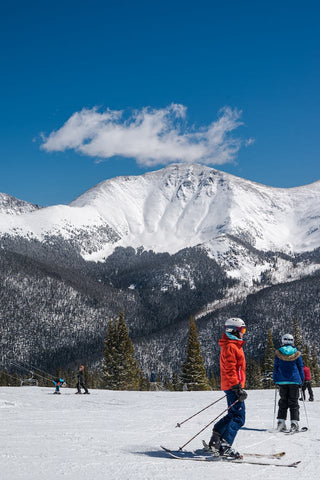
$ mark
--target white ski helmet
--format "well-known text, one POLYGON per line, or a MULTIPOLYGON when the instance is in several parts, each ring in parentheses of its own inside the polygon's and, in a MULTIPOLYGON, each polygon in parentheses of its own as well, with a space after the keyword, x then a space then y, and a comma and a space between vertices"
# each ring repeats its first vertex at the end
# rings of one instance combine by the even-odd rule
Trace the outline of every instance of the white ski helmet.
POLYGON ((235 317, 231 318, 230 318, 225 321, 225 332, 231 333, 232 332, 236 331, 238 332, 245 333, 246 329, 246 326, 243 320, 239 318, 235 317))
POLYGON ((294 343, 294 338, 290 333, 289 335, 288 333, 283 335, 281 341, 282 339, 282 344, 285 345, 293 345, 294 343))

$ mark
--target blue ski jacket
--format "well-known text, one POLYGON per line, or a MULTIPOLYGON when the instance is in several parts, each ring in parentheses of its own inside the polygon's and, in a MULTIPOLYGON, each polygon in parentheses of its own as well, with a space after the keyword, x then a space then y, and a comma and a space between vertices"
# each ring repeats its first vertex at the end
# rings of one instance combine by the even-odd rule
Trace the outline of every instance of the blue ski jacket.
POLYGON ((303 364, 301 353, 294 347, 290 345, 285 345, 278 349, 275 356, 274 362, 273 379, 275 384, 296 384, 301 385, 304 379, 303 364))

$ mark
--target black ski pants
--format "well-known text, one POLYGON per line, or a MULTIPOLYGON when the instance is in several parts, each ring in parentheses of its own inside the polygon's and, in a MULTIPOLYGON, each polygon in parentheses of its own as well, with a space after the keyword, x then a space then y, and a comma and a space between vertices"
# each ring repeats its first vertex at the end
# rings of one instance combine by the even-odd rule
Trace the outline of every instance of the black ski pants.
POLYGON ((77 388, 78 392, 81 393, 81 387, 84 388, 86 394, 87 392, 88 394, 88 390, 86 386, 83 381, 79 380, 78 379, 77 388))
POLYGON ((287 410, 290 409, 290 420, 295 420, 299 421, 299 385, 295 384, 283 384, 279 385, 279 389, 280 399, 278 403, 279 408, 278 411, 277 419, 282 419, 286 420, 287 416, 287 410))
POLYGON ((303 398, 304 400, 306 399, 305 392, 308 388, 309 400, 312 401, 314 400, 312 387, 311 384, 311 380, 307 380, 306 382, 305 380, 302 386, 302 392, 303 398))

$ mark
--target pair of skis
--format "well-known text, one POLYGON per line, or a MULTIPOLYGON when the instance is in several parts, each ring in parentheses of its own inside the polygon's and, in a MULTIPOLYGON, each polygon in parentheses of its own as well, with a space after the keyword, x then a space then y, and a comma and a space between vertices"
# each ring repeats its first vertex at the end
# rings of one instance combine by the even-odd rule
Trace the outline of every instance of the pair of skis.
POLYGON ((268 429, 269 433, 282 433, 286 435, 291 435, 299 433, 302 433, 308 431, 308 427, 303 427, 298 430, 293 430, 289 429, 280 431, 275 429, 269 430, 268 429))
POLYGON ((280 460, 285 454, 285 452, 281 452, 273 454, 248 453, 244 453, 242 458, 236 459, 228 457, 214 456, 210 452, 203 449, 195 451, 185 451, 179 450, 175 451, 167 448, 163 446, 160 447, 167 452, 169 456, 175 459, 184 460, 199 461, 222 462, 231 463, 246 464, 250 464, 268 466, 287 467, 291 467, 295 468, 302 462, 300 461, 285 464, 281 463, 273 463, 262 461, 254 461, 243 457, 247 457, 251 458, 253 457, 258 459, 262 458, 266 458, 276 460, 280 460))

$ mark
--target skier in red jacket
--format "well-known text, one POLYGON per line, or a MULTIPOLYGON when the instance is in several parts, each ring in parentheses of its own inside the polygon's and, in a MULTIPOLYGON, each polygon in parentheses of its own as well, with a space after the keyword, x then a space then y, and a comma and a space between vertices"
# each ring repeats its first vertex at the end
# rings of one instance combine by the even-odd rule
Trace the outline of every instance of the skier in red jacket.
POLYGON ((308 389, 309 399, 309 401, 314 401, 314 399, 311 381, 311 375, 309 367, 305 366, 304 365, 303 369, 305 377, 304 381, 302 385, 302 395, 299 400, 305 400, 306 398, 305 393, 306 389, 308 389))
POLYGON ((247 393, 243 389, 245 385, 245 358, 243 350, 244 341, 243 337, 246 331, 246 327, 244 321, 239 318, 231 318, 225 321, 225 331, 219 343, 221 349, 220 358, 221 388, 226 394, 229 409, 227 415, 218 421, 214 426, 211 438, 209 443, 209 447, 216 456, 224 456, 232 458, 241 458, 240 454, 231 448, 238 430, 245 424, 245 405, 244 401, 247 397, 247 393))

